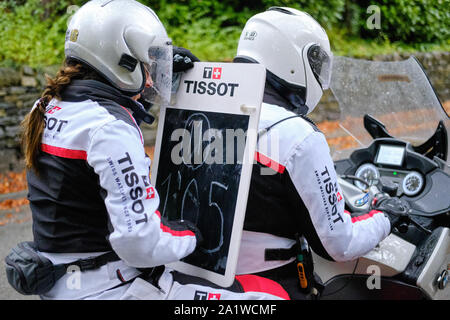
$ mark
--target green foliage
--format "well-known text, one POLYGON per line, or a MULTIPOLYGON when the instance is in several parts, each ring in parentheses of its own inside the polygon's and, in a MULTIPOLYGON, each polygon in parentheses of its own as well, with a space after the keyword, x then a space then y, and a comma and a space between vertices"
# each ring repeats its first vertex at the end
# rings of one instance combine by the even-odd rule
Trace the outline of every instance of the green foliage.
MULTIPOLYGON (((334 54, 361 57, 369 57, 376 54, 450 49, 450 0, 361 0, 357 1, 343 0, 263 0, 258 2, 247 0, 175 0, 138 0, 154 9, 165 26, 175 45, 187 47, 203 61, 230 61, 234 56, 241 30, 251 16, 272 6, 283 6, 296 8, 307 12, 320 22, 328 32, 334 54), (367 20, 371 14, 366 12, 369 5, 378 5, 381 13, 381 29, 368 30, 367 20)), ((60 64, 64 56, 64 37, 68 19, 72 13, 68 8, 72 5, 82 6, 87 0, 5 0, 0 2, 0 65, 27 64, 34 67, 60 64)))
POLYGON ((450 0, 365 0, 360 2, 360 9, 366 8, 370 5, 376 5, 380 8, 381 20, 381 30, 369 30, 366 26, 366 20, 369 14, 353 16, 351 20, 358 21, 359 25, 359 35, 364 38, 370 38, 379 37, 380 35, 388 37, 390 41, 401 41, 405 43, 448 43, 450 36, 450 0))
POLYGON ((248 18, 272 6, 283 6, 296 8, 308 12, 327 30, 335 54, 362 57, 368 57, 384 53, 421 51, 450 49, 449 34, 450 27, 448 20, 450 13, 448 6, 450 0, 360 0, 356 2, 348 0, 264 0, 257 3, 247 0, 240 1, 232 0, 219 1, 205 0, 183 0, 169 2, 165 0, 142 1, 155 9, 166 27, 175 44, 189 48, 203 60, 217 61, 233 59, 240 33, 248 18), (370 15, 366 10, 372 4, 379 5, 381 13, 381 29, 368 30, 367 21, 370 15))
POLYGON ((387 0, 382 0, 381 11, 384 18, 388 25, 385 32, 390 35, 391 40, 398 40, 410 43, 415 42, 424 43, 448 41, 450 37, 450 0, 394 0, 392 4, 388 4, 387 0))
POLYGON ((260 9, 263 10, 272 6, 287 7, 291 7, 303 11, 307 12, 313 17, 326 29, 330 28, 343 18, 343 14, 345 9, 345 0, 317 0, 313 1, 309 0, 283 0, 279 1, 275 0, 264 0, 261 2, 265 5, 260 9))
POLYGON ((377 55, 400 53, 412 54, 419 51, 423 52, 438 51, 450 51, 450 43, 422 43, 408 44, 398 41, 390 41, 385 35, 381 35, 374 39, 366 39, 350 34, 349 30, 341 29, 334 29, 328 32, 331 45, 334 55, 345 56, 349 56, 357 58, 370 58, 377 55))
POLYGON ((265 0, 261 2, 232 0, 221 1, 203 0, 190 0, 168 1, 164 0, 154 1, 141 1, 154 9, 166 27, 170 36, 176 45, 187 47, 195 53, 200 59, 212 61, 232 60, 236 51, 240 33, 247 20, 255 14, 273 6, 282 6, 291 7, 306 11, 316 18, 324 27, 332 25, 342 18, 345 0, 284 0, 280 1, 272 0, 265 0))
POLYGON ((68 15, 65 11, 70 4, 70 1, 45 2, 37 0, 19 1, 10 1, 0 2, 1 19, 0 20, 0 59, 3 65, 22 64, 27 64, 33 66, 59 64, 63 56, 64 46, 64 35, 67 27, 66 23, 68 15), (19 5, 22 1, 23 5, 19 5))
POLYGON ((161 0, 159 1, 141 1, 155 10, 166 28, 175 45, 188 48, 198 56, 201 60, 210 61, 219 61, 232 59, 235 53, 240 33, 246 21, 253 13, 246 7, 239 9, 239 1, 227 1, 223 2, 203 0, 204 1, 179 1, 175 3, 172 1, 161 0))

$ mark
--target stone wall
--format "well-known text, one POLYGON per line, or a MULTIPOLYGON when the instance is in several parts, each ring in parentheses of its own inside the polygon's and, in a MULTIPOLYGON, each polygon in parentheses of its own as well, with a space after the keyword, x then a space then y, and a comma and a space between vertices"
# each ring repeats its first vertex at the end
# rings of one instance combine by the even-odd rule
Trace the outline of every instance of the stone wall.
MULTIPOLYGON (((54 75, 58 67, 51 67, 38 70, 25 66, 17 69, 7 68, 0 68, 0 172, 11 170, 15 171, 23 169, 23 164, 19 144, 20 122, 36 101, 45 85, 45 74, 54 75)), ((415 55, 423 65, 442 102, 450 100, 450 52, 436 52, 434 53, 419 53, 415 55)), ((328 89, 310 117, 317 122, 327 120, 338 120, 340 115, 337 101, 328 89)), ((146 141, 149 145, 154 142, 156 125, 149 126, 142 124, 143 131, 146 141)), ((375 56, 375 60, 393 61, 408 58, 408 55, 396 55, 375 56)))
POLYGON ((23 167, 19 145, 20 123, 24 117, 39 97, 45 80, 43 76, 38 74, 32 69, 28 67, 24 67, 19 70, 8 68, 0 68, 0 172, 8 170, 19 170, 23 167))

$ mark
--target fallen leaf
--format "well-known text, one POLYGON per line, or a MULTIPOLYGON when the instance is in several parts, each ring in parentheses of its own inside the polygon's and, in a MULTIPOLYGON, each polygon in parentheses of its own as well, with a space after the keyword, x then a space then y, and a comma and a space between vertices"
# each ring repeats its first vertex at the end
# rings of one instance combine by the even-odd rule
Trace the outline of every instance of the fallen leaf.
POLYGON ((0 194, 4 194, 18 192, 27 189, 26 172, 24 169, 22 172, 12 172, 0 173, 0 194))
MULTIPOLYGON (((22 199, 8 199, 1 202, 0 203, 0 210, 7 210, 16 209, 16 208, 20 210, 20 207, 24 205, 28 205, 29 203, 28 199, 24 198, 20 198, 22 199)), ((9 212, 6 216, 7 218, 10 217, 11 214, 9 212)))
POLYGON ((443 102, 443 106, 448 116, 449 113, 450 115, 450 100, 446 100, 448 101, 443 102))

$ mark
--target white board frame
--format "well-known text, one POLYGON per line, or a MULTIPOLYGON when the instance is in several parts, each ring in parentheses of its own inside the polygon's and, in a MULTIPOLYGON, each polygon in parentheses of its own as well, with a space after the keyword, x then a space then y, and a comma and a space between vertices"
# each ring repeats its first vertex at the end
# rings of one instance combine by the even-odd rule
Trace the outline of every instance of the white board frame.
MULTIPOLYGON (((170 268, 186 274, 203 278, 223 287, 228 287, 233 284, 236 270, 243 227, 256 145, 258 125, 265 84, 266 70, 262 65, 246 63, 231 63, 197 62, 194 67, 182 75, 179 88, 176 95, 176 102, 170 108, 198 111, 245 115, 249 116, 248 133, 247 137, 235 211, 234 220, 226 266, 224 275, 181 261, 168 264, 170 268), (216 82, 217 87, 220 83, 237 83, 239 86, 234 86, 233 97, 228 94, 221 96, 217 94, 211 95, 207 93, 201 94, 193 93, 193 83, 190 84, 189 93, 185 81, 195 81, 216 82), (220 74, 216 73, 215 77, 221 79, 212 79, 212 75, 208 74, 211 78, 204 78, 205 67, 215 71, 221 70, 220 74)), ((151 183, 156 185, 161 146, 167 107, 163 106, 160 110, 154 156, 151 173, 151 183)))

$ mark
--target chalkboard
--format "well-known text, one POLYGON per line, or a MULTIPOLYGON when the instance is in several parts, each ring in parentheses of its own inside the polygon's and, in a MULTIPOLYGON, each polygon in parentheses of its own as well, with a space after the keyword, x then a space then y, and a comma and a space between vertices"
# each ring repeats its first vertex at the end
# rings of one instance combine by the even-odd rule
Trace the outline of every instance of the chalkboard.
POLYGON ((169 265, 178 271, 205 278, 222 286, 230 286, 234 277, 246 205, 255 148, 257 127, 265 80, 265 69, 260 65, 248 64, 197 63, 194 68, 182 77, 175 105, 161 108, 155 151, 155 158, 152 167, 152 183, 156 186, 160 199, 159 213, 169 220, 188 220, 196 224, 202 233, 205 242, 183 261, 169 265))

